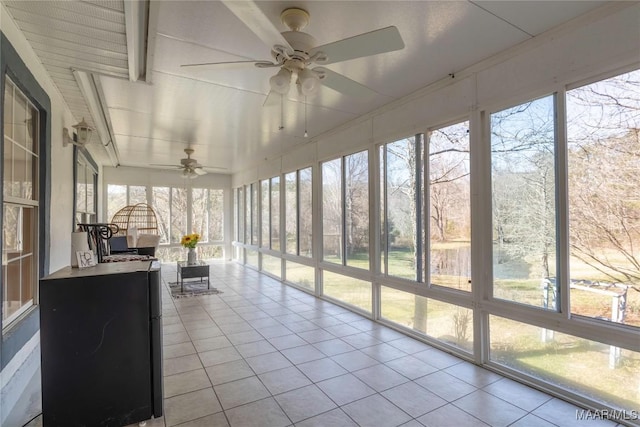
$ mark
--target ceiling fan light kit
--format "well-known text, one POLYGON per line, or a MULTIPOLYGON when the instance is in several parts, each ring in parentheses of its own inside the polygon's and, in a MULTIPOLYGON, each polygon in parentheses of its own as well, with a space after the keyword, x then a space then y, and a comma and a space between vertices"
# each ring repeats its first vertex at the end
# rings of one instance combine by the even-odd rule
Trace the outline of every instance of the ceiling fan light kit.
POLYGON ((319 90, 320 84, 320 76, 313 71, 309 69, 304 69, 298 73, 298 84, 300 88, 301 92, 305 97, 310 96, 314 94, 319 90))
POLYGON ((183 150, 188 157, 180 159, 180 165, 154 164, 150 164, 153 166, 169 167, 180 170, 183 178, 193 179, 208 173, 204 169, 205 167, 213 169, 219 169, 223 170, 226 168, 209 166, 204 166, 198 163, 196 159, 191 158, 191 156, 194 152, 194 149, 188 147, 183 150))
POLYGON ((230 11, 267 45, 271 47, 272 62, 261 60, 191 64, 183 64, 182 67, 228 66, 241 63, 259 68, 280 67, 279 71, 269 79, 270 91, 282 95, 289 94, 292 81, 295 82, 299 95, 306 97, 314 95, 324 86, 349 96, 356 96, 365 99, 379 95, 375 90, 319 65, 326 65, 368 56, 396 51, 404 48, 404 43, 398 29, 393 26, 386 27, 318 46, 316 39, 311 35, 301 31, 310 23, 310 14, 305 10, 294 7, 283 10, 279 17, 289 31, 280 32, 254 1, 239 2, 230 0, 222 0, 230 11))
POLYGON ((280 94, 285 95, 289 92, 291 79, 292 79, 292 72, 284 68, 282 68, 273 76, 269 79, 271 89, 275 92, 280 94))

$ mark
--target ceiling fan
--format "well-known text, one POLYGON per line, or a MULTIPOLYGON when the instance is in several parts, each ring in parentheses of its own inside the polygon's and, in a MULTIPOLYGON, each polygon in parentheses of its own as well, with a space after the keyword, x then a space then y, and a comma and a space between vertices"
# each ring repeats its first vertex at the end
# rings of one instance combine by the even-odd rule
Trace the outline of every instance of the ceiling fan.
POLYGON ((180 165, 156 164, 152 164, 152 166, 172 167, 173 168, 182 171, 182 177, 192 179, 196 178, 203 175, 207 174, 204 168, 225 170, 225 168, 216 167, 204 166, 198 163, 196 159, 190 157, 194 153, 194 149, 190 148, 185 148, 184 151, 187 157, 180 160, 180 165))
POLYGON ((404 49, 404 43, 398 29, 392 26, 372 31, 319 46, 313 36, 301 31, 309 24, 310 16, 308 12, 300 8, 286 8, 280 15, 281 20, 290 30, 281 33, 254 2, 228 0, 223 2, 232 12, 268 46, 272 46, 271 51, 272 60, 258 60, 187 64, 180 66, 195 68, 223 66, 253 65, 259 68, 280 68, 278 72, 269 79, 271 91, 282 95, 288 94, 293 80, 300 94, 306 97, 316 94, 321 85, 325 86, 349 96, 366 97, 378 94, 370 88, 322 66, 353 59, 404 49))

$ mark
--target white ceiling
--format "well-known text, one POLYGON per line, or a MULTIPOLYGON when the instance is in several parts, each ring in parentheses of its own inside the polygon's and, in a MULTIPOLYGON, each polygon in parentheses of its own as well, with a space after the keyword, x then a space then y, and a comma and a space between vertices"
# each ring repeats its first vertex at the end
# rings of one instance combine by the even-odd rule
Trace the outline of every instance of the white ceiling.
MULTIPOLYGON (((94 61, 97 65, 83 67, 97 72, 121 165, 146 167, 150 164, 177 164, 187 146, 195 148, 194 156, 203 165, 225 167, 228 173, 241 170, 259 159, 270 158, 306 142, 304 102, 292 91, 285 101, 282 117, 279 102, 263 106, 270 89, 268 79, 278 70, 274 68, 214 68, 198 71, 179 67, 188 63, 252 60, 271 60, 270 49, 222 3, 217 1, 155 1, 150 4, 150 50, 147 57, 152 70, 145 83, 101 74, 100 57, 106 66, 116 50, 100 45, 100 38, 113 35, 68 33, 58 22, 65 16, 43 12, 42 6, 53 2, 19 2, 2 0, 51 73, 77 119, 85 114, 72 96, 77 91, 63 71, 53 68, 50 47, 53 43, 67 49, 69 69, 81 61, 94 61)), ((307 128, 310 138, 402 97, 514 45, 518 44, 601 5, 600 1, 257 1, 258 7, 281 32, 286 30, 279 17, 282 10, 295 6, 307 10, 312 18, 304 31, 314 36, 320 45, 388 26, 396 26, 405 42, 402 50, 325 66, 373 89, 378 95, 365 99, 347 96, 323 87, 316 96, 307 100, 307 128)), ((104 2, 58 2, 79 11, 100 4, 91 19, 80 17, 81 26, 98 28, 94 21, 107 20, 112 10, 122 10, 122 1, 112 0, 104 2)))

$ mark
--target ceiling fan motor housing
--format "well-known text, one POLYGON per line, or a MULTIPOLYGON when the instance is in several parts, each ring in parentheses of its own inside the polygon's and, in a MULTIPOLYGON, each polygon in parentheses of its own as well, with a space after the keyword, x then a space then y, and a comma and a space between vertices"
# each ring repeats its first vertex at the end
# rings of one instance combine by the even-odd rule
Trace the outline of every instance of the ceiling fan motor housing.
POLYGON ((289 31, 281 33, 293 49, 293 52, 276 49, 272 49, 272 55, 278 63, 286 67, 292 71, 301 69, 308 64, 310 57, 310 51, 315 47, 317 43, 315 38, 309 34, 297 31, 289 31))
POLYGON ((187 167, 197 164, 197 162, 195 159, 191 159, 191 157, 190 157, 194 152, 195 151, 191 148, 185 148, 184 151, 187 156, 187 158, 182 158, 180 161, 181 165, 187 167))
POLYGON ((281 12, 281 21, 289 28, 293 31, 300 31, 307 26, 310 20, 310 16, 308 12, 302 9, 298 8, 288 8, 281 12))

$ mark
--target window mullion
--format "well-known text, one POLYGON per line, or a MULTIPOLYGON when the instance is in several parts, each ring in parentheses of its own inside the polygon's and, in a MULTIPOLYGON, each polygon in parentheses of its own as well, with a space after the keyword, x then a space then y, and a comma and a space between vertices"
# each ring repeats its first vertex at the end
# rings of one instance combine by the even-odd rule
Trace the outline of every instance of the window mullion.
POLYGON ((388 192, 388 155, 387 157, 388 149, 388 143, 383 146, 383 186, 383 220, 384 245, 383 249, 384 253, 384 274, 388 276, 389 268, 388 262, 389 256, 389 232, 390 234, 389 217, 388 192))
POLYGON ((555 95, 556 148, 555 168, 556 190, 556 284, 556 305, 555 310, 569 317, 570 309, 570 273, 569 269, 570 257, 568 195, 569 197, 568 180, 568 159, 566 97, 566 90, 563 89, 555 95))
POLYGON ((347 245, 346 241, 347 231, 346 222, 347 218, 346 199, 346 188, 347 184, 346 179, 346 157, 343 156, 341 159, 341 202, 342 215, 341 222, 341 236, 342 266, 346 265, 346 255, 347 245))
MULTIPOLYGON (((416 188, 414 196, 415 197, 416 217, 415 231, 416 235, 416 281, 421 282, 423 275, 423 257, 424 251, 423 242, 424 238, 423 231, 423 212, 422 205, 423 201, 422 188, 422 175, 421 171, 422 167, 422 159, 420 147, 422 144, 423 134, 416 134, 414 138, 415 172, 415 184, 416 188)), ((427 209, 425 213, 429 213, 427 209)), ((426 279, 428 284, 428 276, 426 279)))

